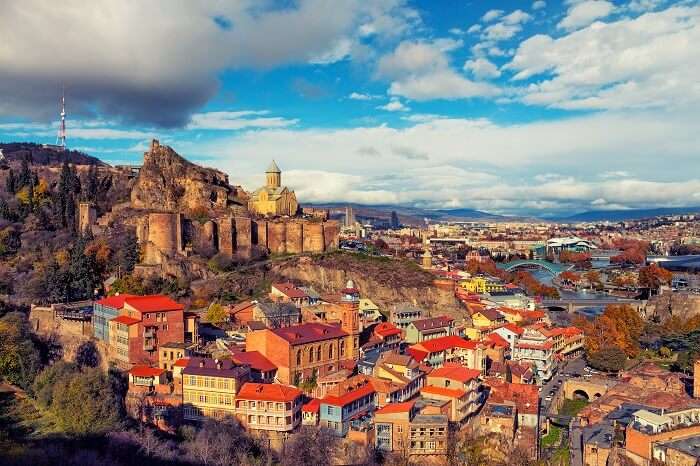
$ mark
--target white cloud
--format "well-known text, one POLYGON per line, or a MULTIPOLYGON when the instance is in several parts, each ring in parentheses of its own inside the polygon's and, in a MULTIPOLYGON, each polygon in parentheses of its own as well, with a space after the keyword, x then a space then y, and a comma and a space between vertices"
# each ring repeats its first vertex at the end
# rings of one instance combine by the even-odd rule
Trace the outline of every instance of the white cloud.
POLYGON ((538 10, 542 9, 546 7, 546 2, 543 0, 537 0, 533 2, 532 7, 533 10, 538 10))
POLYGON ((451 28, 447 31, 451 34, 456 35, 462 35, 466 32, 462 30, 462 29, 454 27, 455 28, 451 28))
POLYGON ((477 33, 481 31, 482 27, 480 24, 474 24, 467 29, 467 33, 472 34, 473 34, 477 33))
POLYGON ((503 68, 515 71, 514 80, 519 81, 541 77, 522 89, 521 99, 526 103, 560 108, 573 109, 674 108, 681 106, 692 106, 700 100, 700 88, 697 78, 700 74, 700 49, 694 46, 700 39, 700 7, 674 7, 662 11, 648 13, 633 19, 627 18, 608 23, 598 23, 556 39, 546 35, 536 35, 521 43, 512 61, 503 68))
POLYGON ((532 16, 519 9, 518 9, 502 17, 501 20, 504 23, 509 25, 526 23, 532 19, 532 16))
POLYGON ((613 11, 615 5, 605 0, 586 0, 572 4, 568 11, 566 16, 562 21, 557 24, 557 28, 567 30, 574 30, 588 25, 598 19, 606 17, 613 11))
POLYGON ((363 101, 378 99, 376 98, 380 98, 380 96, 365 93, 351 92, 353 93, 349 94, 348 98, 352 100, 365 100, 363 101))
POLYGON ((651 11, 656 9, 664 3, 664 0, 632 0, 624 7, 633 12, 637 13, 642 12, 651 11))
POLYGON ((467 60, 464 65, 463 69, 472 73, 473 76, 477 79, 487 79, 500 77, 501 73, 496 65, 484 58, 478 58, 471 60, 467 60))
POLYGON ((626 178, 631 176, 631 175, 628 171, 622 170, 617 170, 615 171, 607 171, 600 174, 600 178, 606 179, 617 178, 626 178))
POLYGON ((519 24, 507 24, 503 22, 497 22, 485 28, 483 33, 481 36, 482 40, 491 41, 500 41, 510 39, 523 29, 519 24))
POLYGON ((216 112, 199 113, 192 115, 190 123, 187 125, 187 129, 224 130, 238 130, 246 128, 271 128, 292 126, 299 122, 297 119, 287 119, 279 117, 264 117, 259 115, 266 115, 268 111, 218 111, 216 112), (252 118, 248 117, 255 116, 252 118))
POLYGON ((490 22, 500 17, 504 12, 503 10, 493 9, 488 11, 481 17, 482 21, 486 22, 490 22))
POLYGON ((403 112, 408 111, 411 109, 404 105, 400 100, 396 99, 392 99, 386 104, 376 108, 379 109, 391 112, 403 112))

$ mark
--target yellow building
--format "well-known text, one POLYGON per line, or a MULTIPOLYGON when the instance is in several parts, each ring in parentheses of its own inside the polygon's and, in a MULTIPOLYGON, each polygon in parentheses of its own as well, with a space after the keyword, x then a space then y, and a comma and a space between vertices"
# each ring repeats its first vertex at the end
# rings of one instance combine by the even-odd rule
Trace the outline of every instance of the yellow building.
POLYGON ((217 360, 205 358, 190 358, 186 367, 182 370, 183 392, 183 411, 185 420, 200 420, 207 417, 220 419, 226 416, 236 416, 235 399, 242 386, 249 378, 249 367, 236 365, 230 360, 217 360))
POLYGON ((281 171, 273 160, 266 172, 266 185, 254 191, 251 195, 248 205, 250 211, 260 215, 279 216, 295 216, 298 210, 298 205, 294 191, 290 190, 286 187, 281 186, 281 171))
POLYGON ((505 286, 503 283, 481 276, 476 276, 460 281, 459 286, 471 293, 481 294, 501 291, 505 291, 505 286))

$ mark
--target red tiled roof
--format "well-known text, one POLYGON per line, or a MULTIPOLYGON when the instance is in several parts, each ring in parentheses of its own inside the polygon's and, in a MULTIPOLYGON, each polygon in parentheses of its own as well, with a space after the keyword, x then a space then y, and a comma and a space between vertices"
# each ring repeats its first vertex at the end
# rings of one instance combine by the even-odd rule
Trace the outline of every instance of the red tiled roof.
POLYGON ((164 369, 151 367, 147 366, 134 366, 129 372, 132 376, 141 377, 157 377, 163 374, 165 371, 164 369))
POLYGON ((248 300, 241 302, 234 305, 230 308, 230 313, 235 314, 241 311, 249 308, 255 305, 254 304, 253 302, 249 300, 248 300))
POLYGON ((432 385, 428 385, 421 388, 421 394, 434 395, 439 395, 446 396, 454 398, 459 398, 465 395, 466 393, 464 390, 433 386, 432 385))
POLYGON ((481 373, 479 370, 468 368, 456 363, 445 363, 443 367, 434 369, 429 375, 428 377, 440 377, 458 381, 464 383, 479 377, 481 373))
POLYGON ((182 367, 186 367, 189 361, 189 358, 180 358, 182 359, 178 359, 174 364, 174 366, 182 367))
POLYGON ((263 355, 257 351, 249 351, 245 352, 240 352, 232 355, 232 359, 239 364, 247 364, 251 366, 251 368, 262 372, 269 372, 277 369, 277 366, 263 355))
POLYGON ((339 396, 326 395, 321 401, 322 403, 340 407, 344 406, 352 402, 371 394, 376 393, 375 389, 369 382, 364 385, 339 396))
POLYGON ((127 298, 135 297, 137 295, 124 294, 119 295, 110 296, 96 301, 96 303, 106 307, 114 308, 115 309, 119 309, 123 308, 124 302, 127 298))
POLYGON ((275 401, 282 402, 293 401, 304 393, 296 387, 277 384, 265 384, 248 382, 243 384, 236 398, 239 399, 267 401, 275 401))
POLYGON ((302 290, 297 287, 292 283, 288 282, 282 283, 272 284, 272 288, 273 287, 283 294, 291 298, 304 298, 308 295, 302 290))
POLYGON ((397 334, 401 334, 401 330, 393 324, 388 322, 382 322, 375 326, 373 333, 384 338, 397 334))
POLYGON ((447 350, 445 349, 454 348, 475 349, 477 346, 477 342, 472 340, 467 340, 455 335, 451 335, 420 342, 408 348, 414 348, 420 351, 425 351, 432 353, 447 350))
POLYGON ((292 344, 302 344, 311 342, 344 337, 349 335, 339 327, 335 326, 317 323, 306 323, 303 324, 271 330, 275 334, 292 344))
POLYGON ((399 403, 392 403, 388 404, 381 408, 375 411, 375 415, 380 414, 392 414, 397 413, 410 412, 413 408, 415 404, 415 400, 399 403))
POLYGON ((451 325, 454 319, 448 316, 440 316, 438 317, 430 318, 413 321, 412 324, 420 331, 431 330, 433 329, 447 327, 451 325))
POLYGON ((149 296, 137 296, 126 298, 125 303, 130 305, 135 309, 141 312, 151 312, 180 310, 184 310, 184 306, 181 304, 176 302, 167 296, 159 295, 151 295, 149 296))
POLYGON ((320 409, 320 400, 316 398, 314 398, 310 400, 310 401, 303 405, 302 410, 303 412, 307 412, 318 413, 320 409))
POLYGON ((415 361, 420 362, 427 357, 429 353, 427 351, 423 351, 412 347, 409 347, 406 349, 407 353, 411 355, 415 361))
POLYGON ((491 333, 484 338, 484 341, 488 343, 492 343, 494 345, 504 347, 509 347, 509 344, 503 337, 496 333, 491 333))
POLYGON ((505 328, 518 335, 522 335, 524 331, 521 327, 512 323, 508 323, 506 324, 501 327, 505 328))
POLYGON ((538 386, 527 384, 510 383, 497 379, 488 379, 487 383, 491 386, 491 390, 489 394, 489 400, 497 403, 501 403, 505 401, 511 401, 516 403, 519 412, 529 414, 534 414, 538 412, 539 398, 538 386))
POLYGON ((109 321, 111 321, 127 325, 132 325, 140 322, 140 320, 125 315, 121 315, 114 318, 109 321))
POLYGON ((483 308, 485 309, 483 309, 476 311, 490 321, 495 321, 503 319, 504 317, 500 312, 495 309, 483 308))

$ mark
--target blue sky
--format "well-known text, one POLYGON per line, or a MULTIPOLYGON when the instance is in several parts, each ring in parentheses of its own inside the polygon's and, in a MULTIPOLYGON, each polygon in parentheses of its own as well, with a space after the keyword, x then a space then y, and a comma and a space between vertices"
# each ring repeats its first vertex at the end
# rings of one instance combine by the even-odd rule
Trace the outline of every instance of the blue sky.
POLYGON ((48 0, 29 0, 7 4, 0 21, 0 141, 54 142, 59 89, 66 84, 69 145, 113 163, 138 163, 153 136, 193 161, 226 170, 232 182, 254 190, 263 180, 263 170, 273 157, 283 170, 283 181, 296 190, 301 202, 397 203, 437 208, 466 207, 507 214, 559 215, 587 210, 700 205, 698 124, 700 119, 700 7, 697 1, 636 0, 492 1, 327 0, 207 2, 65 2, 61 10, 48 0), (43 31, 27 37, 26 30, 43 31))

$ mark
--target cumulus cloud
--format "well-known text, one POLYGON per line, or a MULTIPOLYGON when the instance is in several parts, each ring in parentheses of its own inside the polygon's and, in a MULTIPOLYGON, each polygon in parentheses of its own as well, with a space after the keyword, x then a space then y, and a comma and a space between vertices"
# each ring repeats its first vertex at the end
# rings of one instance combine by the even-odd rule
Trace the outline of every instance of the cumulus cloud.
POLYGON ((557 24, 557 28, 567 30, 574 30, 588 25, 598 19, 606 17, 613 11, 615 5, 605 0, 587 0, 579 2, 573 3, 570 7, 564 19, 557 24))
POLYGON ((273 117, 265 116, 270 112, 266 111, 221 111, 217 112, 197 113, 191 116, 190 122, 186 129, 230 130, 238 130, 246 128, 259 128, 286 127, 298 123, 298 119, 287 119, 280 117, 273 117))
POLYGON ((522 42, 512 60, 503 69, 515 71, 514 81, 531 81, 522 91, 522 100, 529 104, 571 109, 673 108, 681 106, 692 106, 700 100, 700 88, 696 77, 700 75, 700 50, 694 46, 700 39, 700 7, 674 7, 646 14, 633 19, 626 18, 608 23, 596 23, 556 39, 540 33, 522 42))
POLYGON ((391 112, 405 112, 410 110, 410 108, 403 104, 400 100, 396 99, 392 99, 386 104, 376 108, 379 109, 391 112))
POLYGON ((482 21, 486 22, 490 22, 500 17, 501 17, 504 12, 503 10, 493 9, 488 11, 481 17, 482 21))
POLYGON ((248 0, 237 2, 172 2, 161 0, 139 4, 132 2, 91 2, 68 0, 59 8, 42 0, 29 0, 4 4, 0 20, 2 43, 0 50, 0 88, 4 89, 0 114, 48 119, 55 116, 61 85, 66 84, 70 112, 87 116, 98 114, 124 120, 166 126, 180 126, 218 91, 218 75, 224 70, 263 69, 294 63, 327 63, 347 57, 352 43, 364 32, 381 38, 401 34, 420 22, 419 16, 399 0, 376 2, 338 2, 331 0, 302 0, 280 6, 248 0), (28 30, 42 32, 38 34, 27 34, 28 30))
POLYGON ((487 79, 500 77, 501 73, 496 65, 490 61, 484 58, 479 58, 471 60, 467 60, 463 66, 464 70, 471 72, 476 79, 487 79))
POLYGON ((477 33, 481 31, 482 27, 480 24, 474 24, 467 29, 467 33, 472 34, 473 34, 477 33))
POLYGON ((533 10, 538 10, 542 9, 546 7, 546 2, 543 0, 535 0, 537 1, 533 2, 532 7, 533 10))

